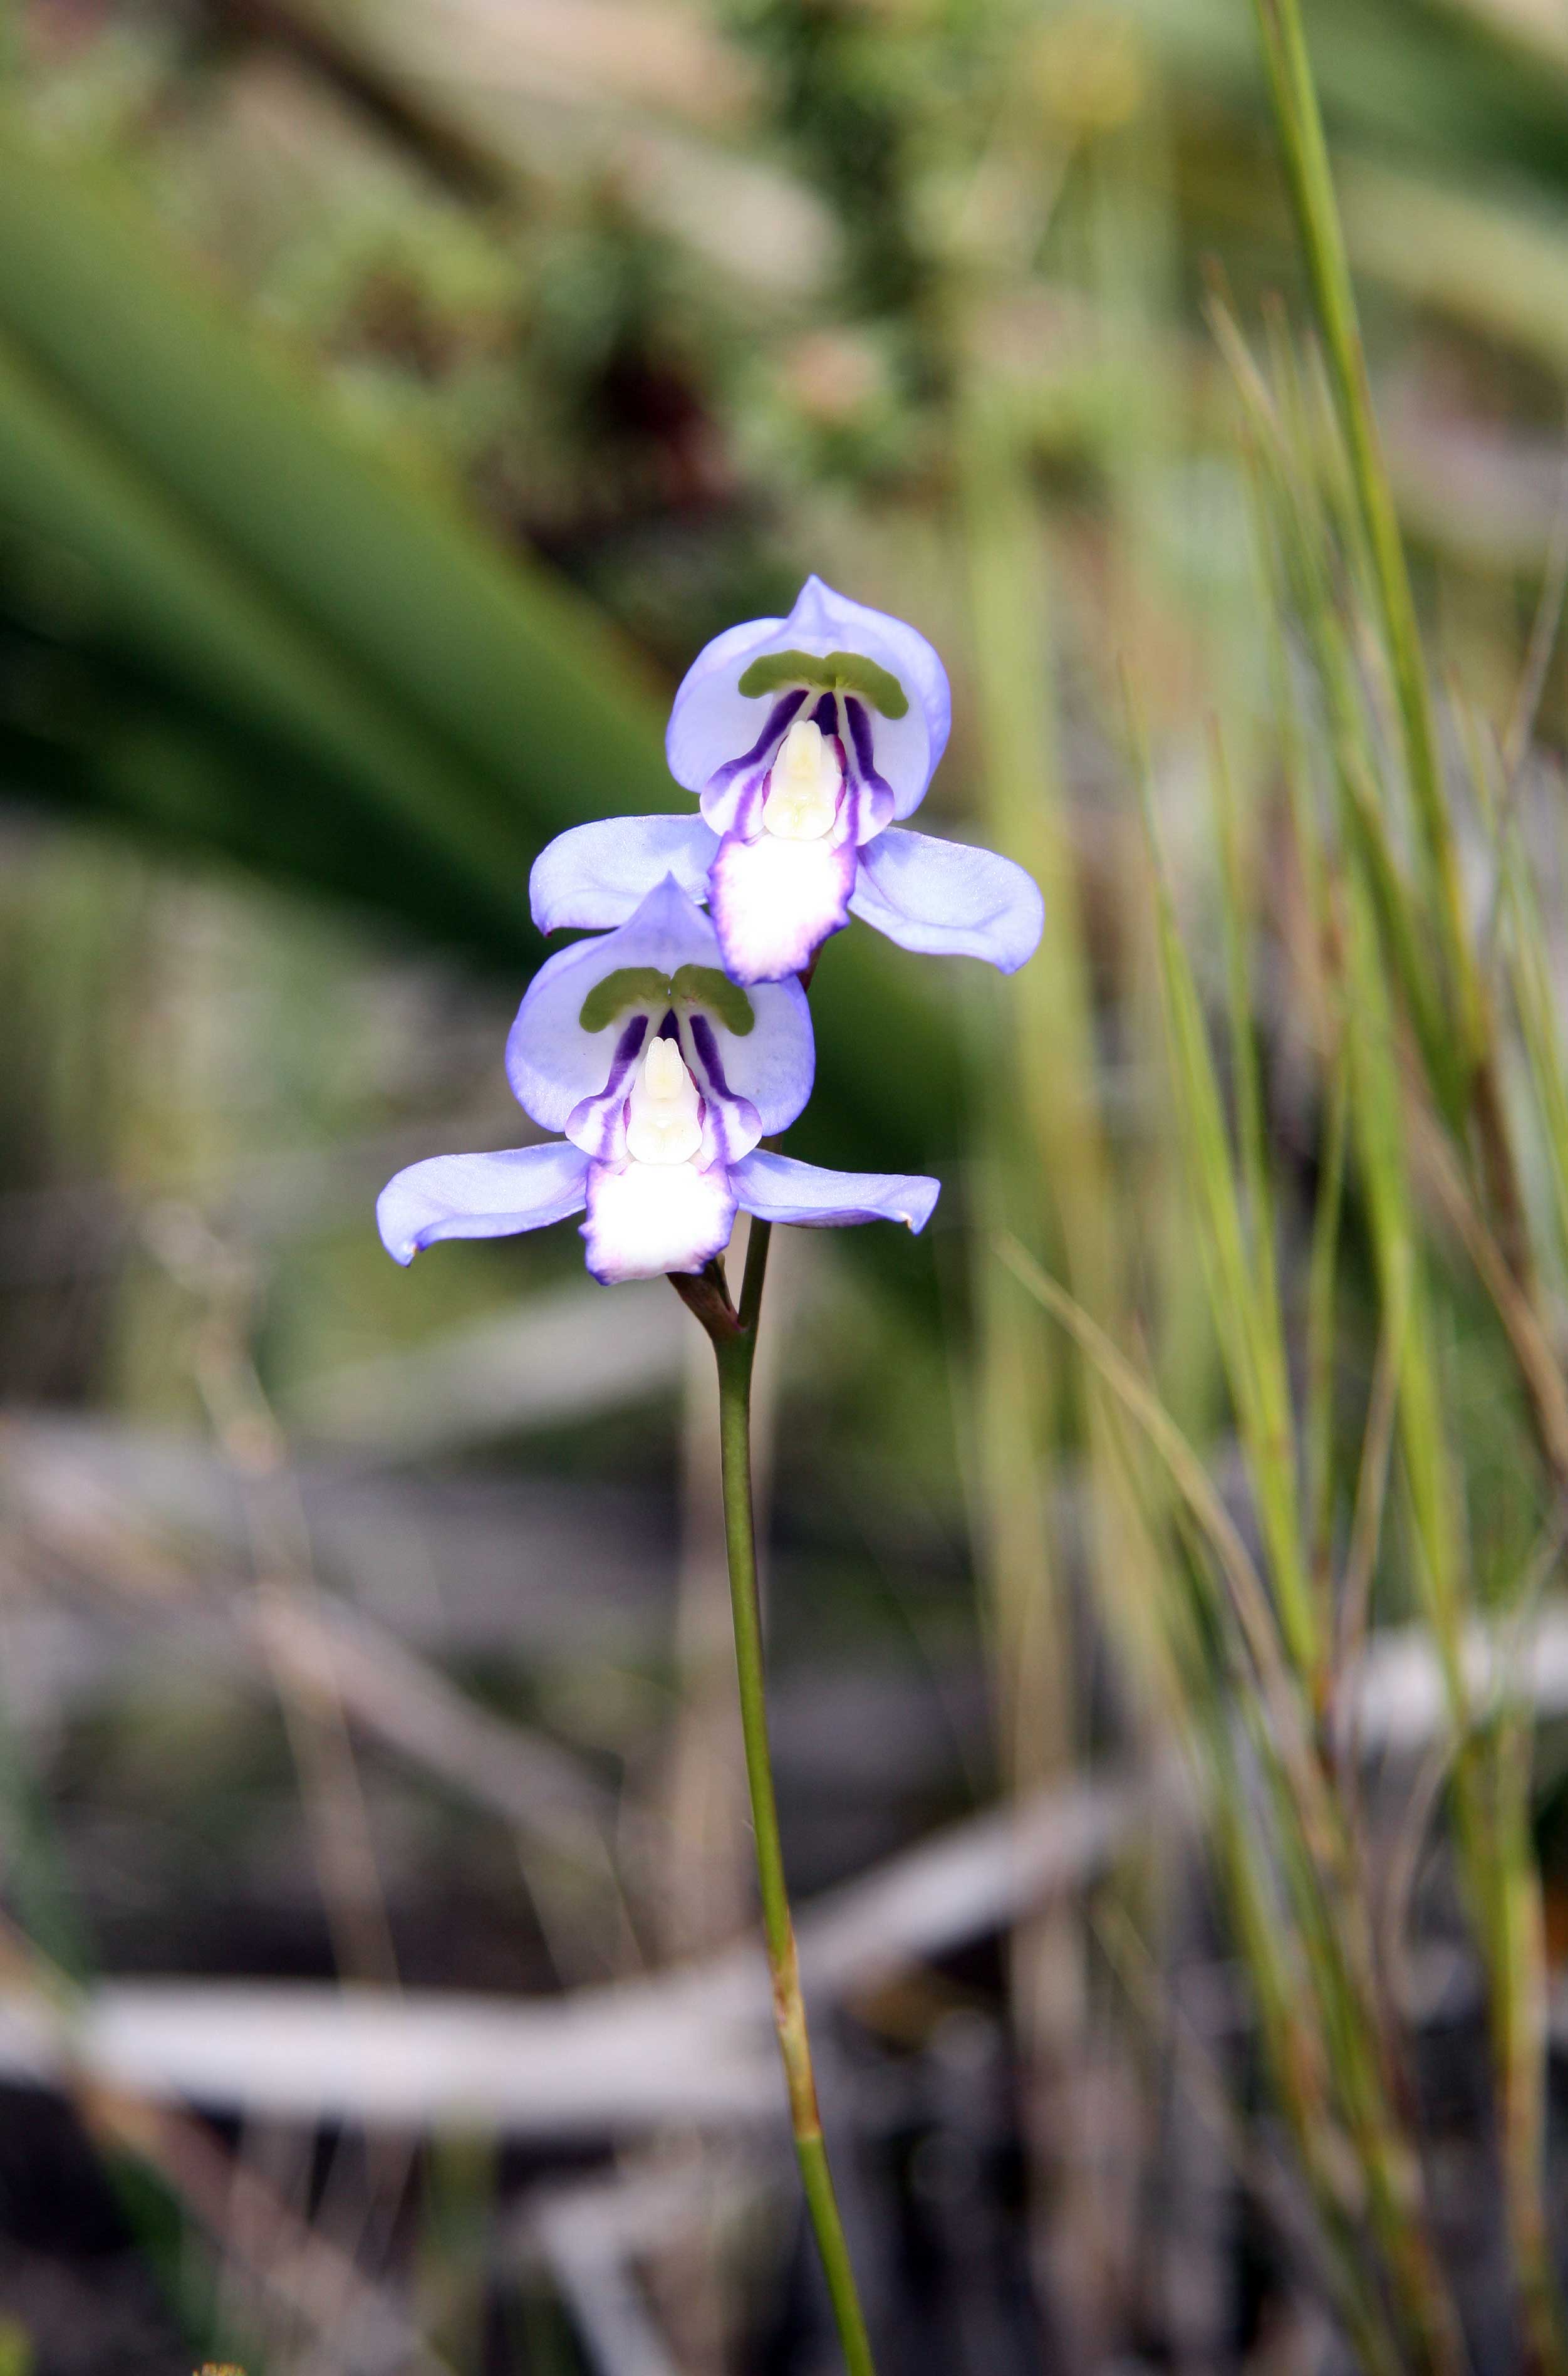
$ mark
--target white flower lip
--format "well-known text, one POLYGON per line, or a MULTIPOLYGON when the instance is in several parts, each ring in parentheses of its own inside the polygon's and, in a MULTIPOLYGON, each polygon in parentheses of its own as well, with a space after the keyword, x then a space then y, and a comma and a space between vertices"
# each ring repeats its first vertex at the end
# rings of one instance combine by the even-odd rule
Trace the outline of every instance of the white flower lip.
POLYGON ((623 1165, 591 1164, 586 1188, 587 1218, 583 1231, 589 1270, 603 1283, 665 1273, 696 1274, 728 1244, 737 1206, 730 1169, 719 1163, 702 1170, 694 1162, 644 1163, 633 1160, 623 1165))
POLYGON ((805 841, 764 831, 750 842, 737 834, 725 838, 709 878, 712 909, 727 968, 733 979, 752 988, 809 967, 821 942, 849 922, 848 903, 856 881, 856 853, 852 846, 826 835, 805 841))

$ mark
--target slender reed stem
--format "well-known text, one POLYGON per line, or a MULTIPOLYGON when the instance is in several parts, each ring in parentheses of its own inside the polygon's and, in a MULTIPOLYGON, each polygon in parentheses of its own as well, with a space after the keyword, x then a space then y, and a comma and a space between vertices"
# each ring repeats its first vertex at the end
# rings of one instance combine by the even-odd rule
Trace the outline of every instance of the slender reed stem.
POLYGON ((757 1871, 778 2037, 784 2066, 794 2145, 849 2376, 875 2376, 873 2360, 835 2192, 822 2131, 795 1940, 786 1884, 768 1737, 760 1602, 758 1594, 752 1484, 750 1411, 752 1380, 771 1225, 753 1220, 739 1308, 731 1306, 720 1275, 671 1281, 707 1329, 715 1347, 719 1388, 722 1494, 745 1760, 754 1825, 757 1871))
POLYGON ((1534 1283, 1528 1226, 1498 1075, 1494 1019, 1469 934, 1456 846, 1444 794, 1437 727, 1406 553, 1371 395, 1356 302, 1319 105, 1298 0, 1254 0, 1275 113, 1372 571, 1396 699, 1408 777, 1414 798, 1458 1030, 1467 1065, 1470 1111, 1482 1173, 1510 1266, 1526 1290, 1534 1283))
POLYGON ((1440 924, 1461 998, 1470 995, 1469 959, 1456 858, 1444 806, 1437 734, 1408 566, 1371 397, 1356 303, 1318 101, 1297 0, 1254 0, 1274 108, 1336 403, 1349 458, 1356 502, 1367 543, 1392 671, 1408 771, 1437 890, 1440 924))
MULTIPOLYGON (((1545 2065, 1538 2003, 1539 1883, 1521 1840, 1499 1817, 1497 1757, 1473 1724, 1460 1656, 1465 1582, 1452 1548, 1456 1536, 1420 1301, 1405 1305, 1406 1284, 1415 1277, 1410 1207, 1396 1122, 1399 1093, 1385 1016, 1369 1036, 1364 999, 1351 1059, 1362 1066, 1361 1126, 1374 1238, 1382 1237, 1386 1303, 1405 1312, 1400 1384, 1402 1445, 1429 1574, 1429 1611, 1447 1679, 1456 1744, 1454 1797, 1456 1848, 1489 1976, 1493 2050, 1501 2085, 1505 2204, 1520 2297, 1526 2366, 1568 2372, 1568 2328, 1551 2261, 1544 2183, 1545 2065)), ((1467 1113, 1495 1241, 1526 1311, 1538 1300, 1527 1217, 1501 1087, 1495 1006, 1469 931, 1427 669, 1403 542, 1371 398, 1356 303, 1299 0, 1253 0, 1276 115, 1395 686, 1406 765, 1425 853, 1435 923, 1443 944, 1452 1024, 1463 1051, 1467 1113)), ((1379 971, 1365 956, 1359 969, 1363 989, 1379 971)), ((1368 956, 1373 935, 1368 900, 1368 922, 1360 938, 1368 956)))

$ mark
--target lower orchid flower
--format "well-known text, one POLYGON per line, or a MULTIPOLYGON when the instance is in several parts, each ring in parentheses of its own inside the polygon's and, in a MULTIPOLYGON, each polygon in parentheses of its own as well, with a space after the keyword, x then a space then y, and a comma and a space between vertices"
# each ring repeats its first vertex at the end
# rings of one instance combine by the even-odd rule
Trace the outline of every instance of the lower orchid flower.
POLYGON ((760 1140, 785 1128, 802 1110, 814 1083, 814 1048, 807 998, 793 979, 742 988, 723 972, 715 926, 673 878, 665 877, 618 929, 571 946, 548 960, 528 990, 509 1038, 505 1060, 512 1089, 532 1120, 563 1138, 517 1149, 432 1158, 400 1171, 381 1194, 376 1215, 384 1244, 401 1264, 440 1239, 510 1236, 583 1212, 588 1267, 603 1283, 667 1273, 697 1274, 727 1246, 738 1208, 767 1220, 832 1227, 888 1218, 920 1230, 935 1205, 939 1184, 930 1178, 832 1172, 761 1148, 760 1140))
POLYGON ((1035 951, 1043 925, 1040 892, 1024 870, 994 852, 898 828, 921 801, 947 742, 951 703, 946 673, 932 646, 906 623, 841 597, 813 576, 787 618, 742 623, 712 640, 693 664, 676 695, 666 742, 674 778, 700 797, 699 814, 603 820, 559 835, 536 861, 529 890, 540 930, 618 926, 667 873, 711 910, 725 968, 740 983, 771 982, 808 969, 821 944, 856 915, 906 948, 928 954, 977 956, 1010 974, 1035 951))

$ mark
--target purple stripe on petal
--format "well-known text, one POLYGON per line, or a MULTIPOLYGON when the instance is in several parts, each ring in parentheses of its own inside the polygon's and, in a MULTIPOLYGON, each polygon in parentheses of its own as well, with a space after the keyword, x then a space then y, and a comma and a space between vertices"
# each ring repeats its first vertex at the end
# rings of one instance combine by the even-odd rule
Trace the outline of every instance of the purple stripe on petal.
POLYGON ((718 767, 701 789, 700 804, 702 817, 716 833, 754 830, 754 812, 765 793, 768 772, 785 735, 808 696, 804 687, 785 695, 774 705, 764 731, 747 752, 718 767))
POLYGON ((604 1088, 594 1096, 582 1100, 567 1118, 564 1135, 597 1159, 611 1159, 619 1154, 624 1127, 624 1108, 628 1090, 627 1076, 639 1055, 647 1036, 649 1018, 643 1014, 633 1015, 619 1038, 604 1088))
POLYGON ((706 1016, 695 1009, 688 1019, 694 1048, 709 1085, 718 1095, 727 1097, 732 1094, 725 1078, 722 1060, 713 1029, 706 1016))
POLYGON ((844 706, 854 752, 854 766, 851 772, 852 838, 858 846, 871 839, 889 824, 897 809, 893 790, 875 768, 873 728, 862 703, 853 696, 846 696, 844 706))
POLYGON ((763 829, 762 814, 772 776, 772 762, 767 766, 754 770, 739 789, 733 810, 733 821, 730 829, 740 833, 749 839, 754 838, 763 829))
POLYGON ((874 754, 871 724, 861 700, 852 695, 847 695, 844 704, 845 712, 854 747, 856 761, 861 774, 869 780, 875 776, 874 754))
POLYGON ((702 796, 702 821, 715 835, 740 832, 752 838, 761 828, 761 810, 768 788, 775 754, 770 754, 766 763, 737 777, 727 790, 717 794, 706 789, 702 796))
POLYGON ((709 779, 709 789, 721 792, 742 770, 772 756, 774 747, 780 742, 807 696, 807 689, 802 687, 784 695, 777 702, 761 734, 749 751, 717 769, 709 779))
POLYGON ((752 985, 747 992, 756 1022, 751 1032, 741 1037, 729 1032, 710 1011, 705 1014, 723 1059, 727 1093, 756 1112, 762 1134, 779 1132, 796 1118, 808 1099, 815 1068, 809 1004, 797 979, 752 985))
POLYGON ((700 1160, 705 1166, 715 1164, 730 1167, 756 1146, 764 1134, 756 1110, 747 1099, 704 1099, 702 1105, 702 1135, 700 1160))
POLYGON ((729 1168, 751 1151, 759 1142, 763 1133, 755 1109, 744 1100, 725 1101, 703 1100, 700 1159, 704 1165, 719 1164, 729 1168))
POLYGON ((705 1123, 712 1143, 709 1155, 729 1163, 737 1160, 755 1146, 763 1134, 756 1107, 732 1090, 726 1077, 717 1036, 706 1015, 695 1009, 687 1017, 695 1064, 706 1103, 705 1123))

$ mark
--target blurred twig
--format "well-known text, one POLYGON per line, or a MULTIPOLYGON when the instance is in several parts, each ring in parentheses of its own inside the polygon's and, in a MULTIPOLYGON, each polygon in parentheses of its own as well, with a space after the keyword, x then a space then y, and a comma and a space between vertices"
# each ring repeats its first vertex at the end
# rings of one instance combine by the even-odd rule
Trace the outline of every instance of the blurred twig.
POLYGON ((27 2067, 45 2065, 99 2144, 140 2162, 158 2176, 211 2241, 243 2266, 249 2289, 263 2303, 271 2296, 332 2349, 345 2367, 366 2376, 451 2376, 451 2370, 415 2335, 399 2308, 325 2238, 299 2220, 245 2162, 232 2157, 200 2121, 166 2101, 154 2100, 103 2071, 82 2048, 82 2026, 90 2019, 86 1995, 71 1988, 7 1920, 0 1919, 0 1990, 11 2005, 27 2002, 27 2067))
MULTIPOLYGON (((76 2046, 83 2070, 141 2092, 285 2118, 491 2128, 540 2136, 626 2135, 668 2123, 727 2126, 773 2119, 780 2100, 762 1960, 747 1948, 661 1976, 519 2006, 469 1997, 232 1984, 108 1983, 85 2002, 76 2046)), ((814 1993, 852 1999, 921 1962, 939 1957, 1103 1871, 1136 1824, 1151 1788, 1171 1801, 1176 1768, 1146 1780, 1087 1783, 973 1818, 808 1905, 798 1926, 803 1976, 814 1993)), ((1422 1626, 1373 1635, 1355 1690, 1364 1753, 1408 1757, 1433 1740, 1444 1723, 1444 1674, 1422 1626)), ((1474 1628, 1466 1639, 1467 1688, 1479 1707, 1500 1691, 1523 1698, 1541 1717, 1568 1711, 1568 1603, 1551 1603, 1516 1636, 1474 1628)), ((43 2078, 60 2051, 29 1991, 9 1996, 0 2018, 0 2069, 43 2078)))

